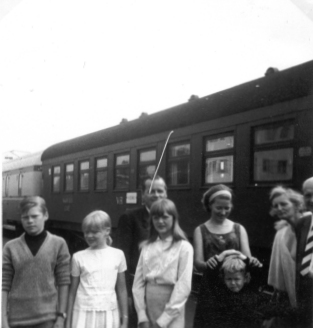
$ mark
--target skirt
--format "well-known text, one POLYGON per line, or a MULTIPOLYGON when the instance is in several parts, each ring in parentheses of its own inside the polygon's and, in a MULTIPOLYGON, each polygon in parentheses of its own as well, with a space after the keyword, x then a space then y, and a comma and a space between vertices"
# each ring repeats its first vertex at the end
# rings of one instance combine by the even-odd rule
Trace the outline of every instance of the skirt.
MULTIPOLYGON (((161 315, 164 311, 166 305, 170 299, 174 286, 172 285, 159 285, 155 284, 147 283, 146 288, 146 298, 147 314, 150 321, 151 328, 156 322, 156 321, 161 315)), ((185 308, 183 307, 180 312, 178 316, 173 319, 167 327, 170 328, 183 328, 185 324, 185 308)))
POLYGON ((112 311, 91 311, 77 310, 73 310, 72 324, 72 328, 120 328, 120 320, 118 308, 112 311))

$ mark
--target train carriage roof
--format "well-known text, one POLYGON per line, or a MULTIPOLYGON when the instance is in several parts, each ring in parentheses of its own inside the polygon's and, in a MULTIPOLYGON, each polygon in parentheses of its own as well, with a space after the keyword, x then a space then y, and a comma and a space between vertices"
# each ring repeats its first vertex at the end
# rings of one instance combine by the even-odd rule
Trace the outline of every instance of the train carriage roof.
POLYGON ((42 163, 41 161, 42 151, 27 155, 17 159, 11 160, 2 164, 2 172, 6 172, 19 169, 28 167, 41 165, 42 163))
POLYGON ((86 150, 134 139, 191 125, 201 122, 239 113, 254 109, 259 108, 294 99, 308 96, 313 94, 313 60, 282 71, 275 72, 272 68, 273 73, 266 76, 214 94, 204 97, 128 122, 66 141, 59 143, 48 148, 43 152, 42 159, 43 161, 57 157, 86 150))

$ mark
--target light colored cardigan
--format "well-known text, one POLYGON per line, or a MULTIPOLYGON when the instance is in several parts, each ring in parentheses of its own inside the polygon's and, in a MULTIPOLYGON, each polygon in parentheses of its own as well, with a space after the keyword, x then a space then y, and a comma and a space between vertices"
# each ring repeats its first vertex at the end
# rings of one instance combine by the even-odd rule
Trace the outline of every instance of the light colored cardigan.
POLYGON ((4 246, 3 253, 3 264, 2 291, 9 291, 8 302, 8 317, 10 326, 23 325, 33 325, 56 319, 57 303, 57 286, 70 284, 70 255, 66 244, 63 238, 53 235, 48 232, 45 240, 36 255, 33 256, 25 241, 25 233, 20 237, 10 241, 4 246))
POLYGON ((295 251, 296 249, 296 238, 295 234, 290 225, 285 223, 278 226, 277 227, 278 230, 275 236, 270 263, 269 273, 268 280, 268 284, 272 286, 276 289, 280 291, 284 291, 288 294, 291 307, 296 307, 297 303, 296 301, 295 282, 296 270, 295 255, 288 249, 287 244, 288 242, 292 244, 295 251))

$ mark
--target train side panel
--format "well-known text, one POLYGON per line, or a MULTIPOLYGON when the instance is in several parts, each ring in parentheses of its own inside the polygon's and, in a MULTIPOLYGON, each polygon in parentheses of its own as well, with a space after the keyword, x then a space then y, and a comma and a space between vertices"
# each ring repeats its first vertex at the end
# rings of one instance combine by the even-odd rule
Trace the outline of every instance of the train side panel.
MULTIPOLYGON (((168 146, 186 142, 190 144, 190 182, 188 186, 178 187, 169 186, 168 195, 177 205, 180 213, 182 227, 192 239, 194 228, 209 218, 203 209, 201 202, 202 195, 209 186, 204 183, 204 169, 205 164, 204 151, 205 140, 209 137, 232 134, 236 143, 234 148, 233 181, 229 184, 234 190, 235 196, 232 218, 243 225, 247 230, 252 248, 269 250, 274 237, 273 220, 269 214, 270 205, 268 199, 269 190, 278 182, 255 182, 253 178, 254 156, 256 146, 253 143, 253 136, 256 129, 279 124, 286 122, 294 128, 294 135, 290 144, 293 152, 292 161, 292 180, 287 181, 286 185, 299 190, 304 179, 313 175, 312 166, 312 153, 313 137, 311 128, 312 124, 312 97, 309 97, 262 108, 258 108, 245 113, 230 116, 175 130, 168 146)), ((159 159, 168 133, 162 133, 140 139, 132 140, 106 147, 94 149, 49 160, 43 164, 45 191, 44 195, 48 203, 52 220, 54 227, 80 231, 80 224, 84 216, 94 209, 101 209, 108 212, 112 219, 113 227, 117 226, 119 216, 128 208, 132 208, 141 205, 141 196, 138 187, 138 163, 140 150, 150 148, 156 148, 159 159), (126 152, 130 154, 131 162, 131 169, 129 190, 124 191, 114 190, 114 159, 116 155, 126 152), (108 157, 108 187, 106 191, 100 192, 95 191, 95 160, 103 155, 108 157), (90 175, 88 191, 77 191, 79 177, 78 163, 85 160, 90 161, 90 175), (74 192, 64 192, 64 166, 68 163, 73 163, 75 168, 74 173, 74 192), (54 165, 62 168, 60 193, 52 193, 52 172, 54 165), (132 204, 127 202, 129 192, 136 196, 136 202, 132 204)), ((167 150, 165 157, 160 165, 159 174, 168 180, 169 154, 167 150)))

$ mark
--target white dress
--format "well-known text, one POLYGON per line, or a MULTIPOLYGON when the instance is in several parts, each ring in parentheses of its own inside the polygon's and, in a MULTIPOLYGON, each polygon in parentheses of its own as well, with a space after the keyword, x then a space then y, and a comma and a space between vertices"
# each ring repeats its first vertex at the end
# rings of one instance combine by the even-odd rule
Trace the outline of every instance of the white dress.
POLYGON ((173 328, 184 328, 184 311, 185 305, 191 290, 191 285, 193 265, 193 249, 190 243, 184 240, 172 244, 172 237, 162 240, 158 238, 155 242, 145 245, 142 250, 137 267, 133 287, 133 295, 139 323, 149 321, 151 326, 157 323, 160 327, 173 328))
POLYGON ((75 277, 80 277, 80 282, 77 291, 73 311, 72 328, 120 328, 120 322, 117 298, 115 290, 116 282, 118 273, 126 271, 126 262, 124 254, 121 250, 107 246, 105 249, 87 249, 73 254, 71 274, 75 277))

